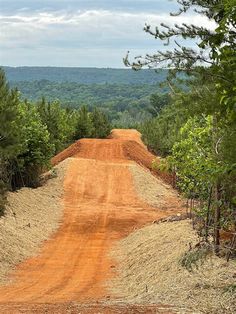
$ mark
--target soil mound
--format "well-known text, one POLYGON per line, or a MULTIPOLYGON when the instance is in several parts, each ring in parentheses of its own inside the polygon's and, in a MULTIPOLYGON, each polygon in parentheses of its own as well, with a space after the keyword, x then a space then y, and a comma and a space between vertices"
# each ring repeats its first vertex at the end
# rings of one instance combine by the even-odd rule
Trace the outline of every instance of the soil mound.
POLYGON ((191 272, 181 266, 179 261, 186 252, 191 242, 192 246, 199 242, 196 234, 192 229, 190 222, 187 220, 184 221, 155 224, 148 226, 134 232, 124 239, 119 242, 112 255, 117 258, 121 266, 119 270, 120 278, 114 278, 112 282, 115 292, 122 294, 122 300, 131 303, 145 303, 147 304, 159 302, 172 305, 177 308, 182 309, 181 313, 203 313, 213 314, 236 313, 236 297, 232 290, 235 283, 235 265, 233 261, 228 263, 224 260, 215 256, 211 255, 204 260, 200 260, 191 272))
POLYGON ((158 158, 150 152, 144 144, 141 139, 141 133, 134 129, 113 129, 107 139, 82 139, 77 141, 61 152, 52 158, 51 162, 53 166, 70 157, 80 158, 84 158, 102 160, 106 161, 107 160, 113 161, 114 160, 126 161, 129 160, 134 161, 140 165, 144 167, 149 169, 153 174, 162 178, 165 182, 169 184, 173 184, 173 176, 169 174, 159 171, 154 171, 152 167, 153 160, 158 158))
POLYGON ((133 140, 129 140, 124 142, 123 146, 126 158, 130 160, 132 160, 145 167, 149 169, 152 169, 152 163, 155 158, 156 157, 152 154, 144 147, 137 142, 133 140))
POLYGON ((130 159, 128 154, 124 155, 124 144, 129 141, 138 145, 144 150, 147 150, 141 139, 141 134, 136 130, 113 129, 107 139, 81 139, 77 141, 61 152, 52 158, 51 162, 53 166, 70 157, 80 157, 85 158, 105 160, 110 159, 121 159, 125 160, 130 159))
POLYGON ((80 149, 80 145, 81 147, 80 141, 78 140, 67 148, 52 158, 51 161, 52 165, 54 166, 66 159, 71 157, 75 155, 80 149))
POLYGON ((135 129, 113 129, 108 137, 109 138, 114 139, 118 139, 128 141, 134 141, 140 144, 144 147, 146 147, 142 141, 141 137, 141 133, 135 129))
POLYGON ((126 141, 124 144, 124 153, 127 159, 132 160, 139 164, 139 165, 143 166, 151 171, 154 175, 159 177, 165 181, 167 183, 172 185, 173 183, 173 176, 170 174, 163 172, 155 170, 153 170, 152 164, 154 160, 158 161, 158 157, 157 157, 147 150, 147 149, 144 145, 140 145, 138 142, 134 141, 126 141))
POLYGON ((8 203, 5 215, 0 218, 0 284, 7 282, 7 276, 10 270, 23 260, 39 252, 39 248, 43 241, 47 240, 58 227, 63 213, 63 207, 61 203, 63 192, 63 186, 62 184, 66 170, 70 161, 68 160, 55 167, 56 175, 50 179, 42 186, 36 189, 28 188, 23 188, 16 192, 9 192, 7 197, 8 203))

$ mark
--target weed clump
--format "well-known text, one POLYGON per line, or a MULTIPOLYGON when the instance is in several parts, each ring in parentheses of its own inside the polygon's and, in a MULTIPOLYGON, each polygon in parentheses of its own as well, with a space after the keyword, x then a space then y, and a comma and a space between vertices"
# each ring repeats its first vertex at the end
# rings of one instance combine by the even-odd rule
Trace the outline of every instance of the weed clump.
POLYGON ((185 268, 190 272, 191 272, 195 269, 193 268, 199 269, 199 266, 203 265, 203 264, 207 257, 213 253, 212 249, 210 245, 206 243, 204 243, 198 245, 186 252, 180 257, 179 262, 181 266, 185 268))

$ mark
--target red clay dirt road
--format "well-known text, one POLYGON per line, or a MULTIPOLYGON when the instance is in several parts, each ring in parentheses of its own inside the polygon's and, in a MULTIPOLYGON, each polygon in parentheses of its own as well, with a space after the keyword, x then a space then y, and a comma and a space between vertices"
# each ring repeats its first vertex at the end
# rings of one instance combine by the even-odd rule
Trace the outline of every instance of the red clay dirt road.
POLYGON ((64 183, 64 216, 60 227, 51 239, 44 243, 38 256, 29 259, 19 265, 12 275, 13 281, 8 285, 0 288, 0 313, 152 313, 169 313, 171 311, 150 306, 142 307, 137 306, 105 305, 119 297, 110 295, 109 289, 106 285, 107 280, 113 276, 115 268, 114 262, 109 256, 109 252, 115 241, 124 237, 134 230, 156 219, 173 213, 152 208, 140 200, 135 192, 129 167, 130 161, 125 157, 123 146, 127 138, 140 143, 140 137, 138 132, 133 130, 114 130, 111 138, 106 140, 86 139, 79 141, 79 149, 74 150, 73 158, 69 166, 64 183))

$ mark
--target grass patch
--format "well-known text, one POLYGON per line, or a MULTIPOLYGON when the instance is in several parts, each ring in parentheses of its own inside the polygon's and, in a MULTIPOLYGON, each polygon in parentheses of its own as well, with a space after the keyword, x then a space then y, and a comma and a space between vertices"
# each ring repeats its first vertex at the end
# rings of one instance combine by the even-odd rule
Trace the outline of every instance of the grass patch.
POLYGON ((236 292, 236 284, 232 284, 230 285, 226 285, 228 286, 224 287, 224 292, 232 294, 235 294, 236 292))
POLYGON ((185 268, 190 272, 191 272, 195 269, 193 268, 197 269, 203 264, 205 260, 212 252, 211 246, 207 244, 203 244, 190 250, 189 251, 184 253, 179 260, 180 265, 185 268))

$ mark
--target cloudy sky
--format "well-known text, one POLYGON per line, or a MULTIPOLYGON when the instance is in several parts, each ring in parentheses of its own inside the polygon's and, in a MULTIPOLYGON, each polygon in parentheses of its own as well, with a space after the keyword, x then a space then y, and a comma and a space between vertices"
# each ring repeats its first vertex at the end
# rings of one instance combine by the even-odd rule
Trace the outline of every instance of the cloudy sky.
POLYGON ((170 17, 168 13, 176 9, 175 0, 75 0, 0 0, 0 64, 14 66, 30 65, 45 66, 67 66, 114 67, 118 68, 123 67, 122 58, 129 49, 133 56, 147 53, 152 53, 159 49, 163 49, 162 44, 155 40, 143 31, 145 23, 156 25, 162 22, 169 24, 185 22, 200 25, 211 26, 205 18, 189 14, 185 17, 170 17))

